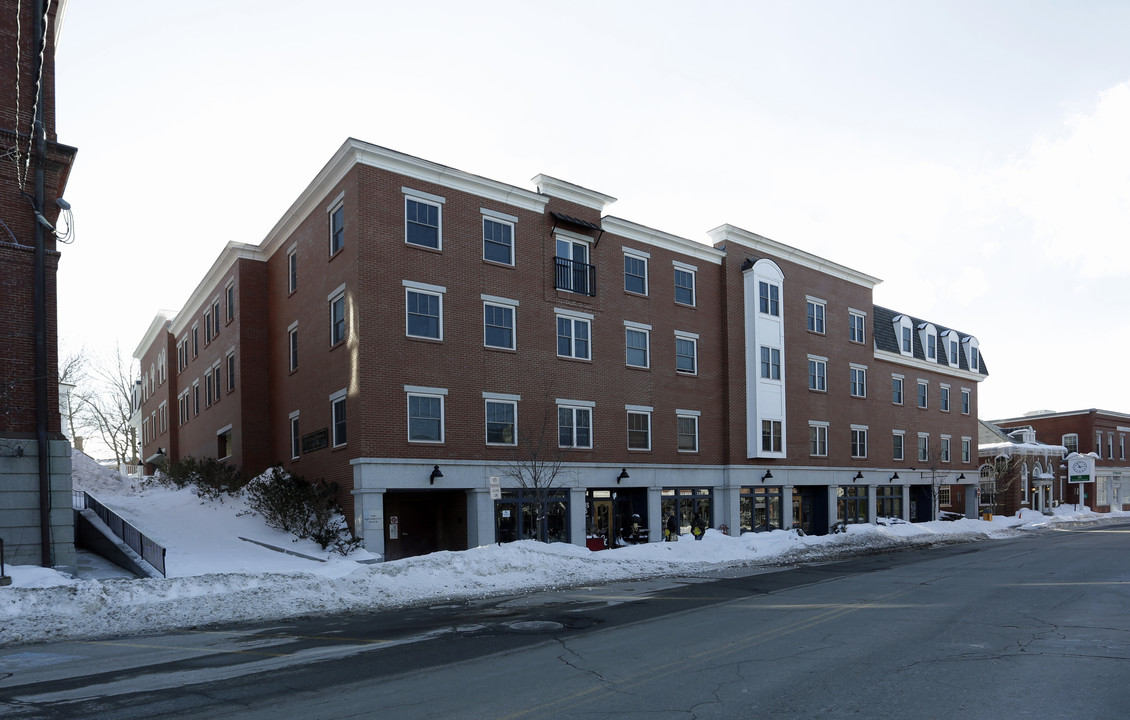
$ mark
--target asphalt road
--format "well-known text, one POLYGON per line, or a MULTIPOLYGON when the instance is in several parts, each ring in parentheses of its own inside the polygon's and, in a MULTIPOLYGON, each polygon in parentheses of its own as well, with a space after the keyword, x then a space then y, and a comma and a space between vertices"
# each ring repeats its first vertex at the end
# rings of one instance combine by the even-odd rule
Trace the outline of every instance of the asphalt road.
POLYGON ((249 719, 430 718, 1049 718, 1124 719, 1130 716, 1130 523, 1046 530, 1020 538, 876 555, 796 568, 775 568, 597 586, 366 615, 313 619, 269 626, 199 630, 173 634, 10 648, 0 651, 0 718, 245 718, 249 719))

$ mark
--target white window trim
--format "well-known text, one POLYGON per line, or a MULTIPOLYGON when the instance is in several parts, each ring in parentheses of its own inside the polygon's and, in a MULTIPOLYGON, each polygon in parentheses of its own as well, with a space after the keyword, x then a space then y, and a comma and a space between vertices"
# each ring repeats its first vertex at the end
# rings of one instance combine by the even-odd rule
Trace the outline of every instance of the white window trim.
MULTIPOLYGON (((863 447, 864 453, 860 455, 853 454, 850 456, 854 459, 865 459, 868 457, 869 433, 869 426, 865 425, 851 424, 850 429, 853 435, 858 432, 863 432, 864 448, 863 447)), ((851 449, 849 446, 849 452, 851 449)))
POLYGON ((828 457, 829 445, 828 434, 829 436, 830 423, 826 421, 809 421, 808 423, 810 430, 813 428, 820 428, 824 430, 823 436, 824 442, 824 453, 813 453, 811 445, 811 434, 810 432, 809 453, 809 457, 828 457))
POLYGON ((628 362, 628 350, 626 332, 625 335, 625 360, 626 366, 639 369, 650 369, 651 348, 650 343, 651 325, 624 320, 623 323, 626 331, 631 330, 644 333, 646 342, 645 352, 646 354, 646 363, 643 365, 638 365, 628 362))
MULTIPOLYGON (((595 401, 591 401, 556 398, 555 405, 558 410, 564 409, 571 410, 584 409, 589 410, 589 418, 590 422, 589 431, 590 435, 589 440, 589 445, 585 446, 576 445, 568 446, 560 446, 560 420, 558 420, 558 448, 573 448, 587 450, 593 449, 595 445, 594 413, 595 401)), ((574 439, 576 434, 576 426, 574 423, 574 439)))
POLYGON ((849 363, 849 396, 857 398, 868 398, 868 385, 867 374, 868 366, 855 363, 849 363), (851 382, 851 370, 857 370, 862 372, 862 394, 855 394, 852 385, 855 384, 851 382))
POLYGON ((694 436, 694 449, 684 449, 678 448, 678 437, 676 439, 676 448, 677 452, 686 453, 695 453, 699 452, 700 446, 700 423, 701 411, 691 410, 676 409, 676 435, 678 435, 678 420, 685 418, 690 418, 694 420, 694 425, 695 429, 694 436))
POLYGON ((480 212, 484 220, 488 220, 509 226, 511 229, 510 263, 500 263, 499 261, 486 258, 486 254, 485 237, 482 238, 483 244, 483 260, 487 262, 513 267, 516 265, 516 240, 517 236, 516 227, 519 217, 495 211, 485 208, 480 208, 480 212))
POLYGON ((300 411, 297 410, 290 413, 288 417, 289 422, 288 426, 291 443, 291 460, 296 459, 300 457, 301 451, 301 435, 295 435, 295 421, 300 421, 300 411), (297 454, 295 451, 297 446, 297 454))
POLYGON ((676 372, 681 375, 692 376, 698 375, 699 365, 698 354, 699 334, 685 331, 674 330, 674 335, 676 339, 676 372), (693 356, 694 370, 690 372, 678 369, 677 364, 678 353, 677 355, 678 340, 685 340, 693 342, 693 356))
POLYGON ((521 398, 520 395, 486 392, 482 392, 484 417, 484 444, 493 447, 515 447, 518 443, 518 405, 521 398), (513 437, 511 442, 489 442, 489 417, 487 413, 488 408, 491 403, 509 405, 513 407, 513 437))
POLYGON ((651 451, 653 446, 653 438, 652 415, 654 408, 649 406, 625 405, 625 425, 626 433, 630 433, 630 428, 628 425, 628 416, 632 414, 641 414, 647 416, 647 433, 648 443, 646 448, 634 448, 630 446, 630 442, 628 442, 627 449, 631 452, 638 452, 651 451))
POLYGON ((405 290, 405 302, 404 306, 405 318, 405 333, 407 337, 438 341, 444 341, 444 304, 443 300, 447 287, 406 280, 402 280, 402 285, 405 290), (439 300, 438 337, 414 335, 408 331, 408 305, 407 296, 408 292, 414 292, 436 296, 439 300))
POLYGON ((290 372, 295 372, 298 368, 297 359, 295 356, 293 338, 297 339, 298 324, 297 320, 287 327, 287 345, 286 350, 288 366, 290 372))
POLYGON ((698 268, 697 266, 674 260, 672 262, 673 268, 690 274, 692 281, 691 287, 692 297, 692 302, 689 304, 683 303, 676 300, 676 303, 688 307, 697 307, 697 276, 698 268))
MULTIPOLYGON (((892 430, 892 438, 896 436, 902 438, 901 447, 901 456, 896 457, 892 456, 894 461, 904 461, 906 456, 906 449, 905 430, 892 430)), ((892 441, 892 455, 893 453, 893 439, 892 441)))
POLYGON ((449 391, 445 388, 439 388, 420 386, 404 385, 406 417, 406 424, 405 428, 407 442, 414 444, 422 444, 437 445, 444 444, 446 439, 446 397, 449 391), (410 398, 414 396, 429 397, 436 397, 440 399, 439 429, 439 440, 419 440, 411 438, 410 398))
POLYGON ((920 323, 917 328, 919 335, 919 340, 923 350, 923 356, 927 362, 935 363, 939 363, 939 336, 936 327, 931 323, 920 323), (934 357, 930 357, 928 339, 932 337, 934 340, 934 357))
POLYGON ((916 407, 920 409, 929 409, 929 380, 918 378, 916 380, 916 407), (925 385, 925 393, 921 395, 922 403, 919 402, 920 396, 920 389, 925 385))
POLYGON ((415 190, 407 187, 401 187, 404 198, 403 210, 404 234, 404 244, 439 251, 443 251, 443 209, 445 198, 433 194, 415 190), (410 200, 437 207, 438 211, 437 222, 437 247, 433 248, 408 242, 407 200, 410 200))
POLYGON ((644 287, 642 293, 635 293, 624 288, 625 292, 645 296, 649 296, 650 286, 650 253, 625 246, 621 246, 624 256, 630 256, 643 261, 644 265, 644 272, 643 277, 644 287))
POLYGON ((939 383, 939 410, 943 412, 952 412, 952 388, 950 384, 946 383, 939 383))
POLYGON ((812 296, 806 296, 806 328, 807 330, 808 306, 810 304, 820 307, 823 311, 820 318, 823 324, 823 328, 818 330, 814 328, 809 332, 814 332, 821 335, 826 334, 827 326, 827 302, 819 298, 812 296))
POLYGON ((849 307, 848 309, 849 315, 849 342, 853 342, 866 343, 867 339, 867 322, 868 314, 864 311, 849 307), (850 319, 853 315, 862 319, 862 339, 857 341, 850 340, 850 319))
POLYGON ((346 286, 344 283, 327 296, 327 301, 328 305, 331 347, 345 342, 348 335, 348 330, 347 305, 344 301, 346 292, 346 286), (343 301, 342 312, 342 319, 345 326, 342 333, 342 338, 336 342, 334 338, 334 329, 333 306, 339 298, 343 301))
MULTIPOLYGON (((826 357, 814 355, 808 355, 807 358, 808 362, 814 362, 823 366, 824 370, 823 376, 824 386, 823 388, 815 388, 809 383, 808 389, 812 392, 827 392, 828 376, 828 358, 826 357)), ((809 379, 811 382, 811 375, 809 372, 809 379)))
POLYGON ((895 330, 897 347, 900 354, 906 357, 913 357, 913 343, 914 329, 912 321, 906 315, 898 315, 892 320, 895 330), (903 344, 903 329, 909 329, 911 332, 911 347, 908 349, 904 349, 903 344))
MULTIPOLYGON (((517 350, 517 309, 519 306, 519 301, 486 294, 481 294, 481 298, 484 308, 483 333, 483 339, 484 347, 494 349, 517 350), (513 324, 511 328, 511 347, 493 345, 486 344, 486 332, 485 309, 487 305, 492 305, 496 307, 508 308, 512 310, 513 324)), ((442 316, 442 301, 441 303, 441 318, 442 316)))
MULTIPOLYGON (((582 321, 587 323, 589 331, 588 335, 589 349, 588 357, 580 357, 575 354, 565 355, 556 354, 556 357, 575 360, 592 361, 593 355, 593 314, 559 308, 554 308, 554 344, 556 353, 557 327, 557 319, 561 316, 574 322, 574 329, 576 321, 582 321)), ((574 330, 573 339, 574 351, 576 338, 574 330)))

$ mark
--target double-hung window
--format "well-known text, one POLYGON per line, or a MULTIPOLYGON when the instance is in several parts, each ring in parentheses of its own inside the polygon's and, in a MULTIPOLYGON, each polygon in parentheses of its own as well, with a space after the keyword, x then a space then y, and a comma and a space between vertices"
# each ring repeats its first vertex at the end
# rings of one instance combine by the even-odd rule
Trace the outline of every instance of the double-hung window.
POLYGON ((481 208, 483 223, 483 260, 511 266, 515 264, 515 253, 514 240, 517 217, 481 208))
POLYGON ((961 440, 961 462, 968 464, 971 460, 971 438, 967 437, 963 437, 961 440))
POLYGON ((442 250, 442 237, 441 226, 443 197, 401 188, 405 195, 405 243, 413 245, 438 250, 442 250))
POLYGON ((941 411, 946 412, 950 412, 950 386, 946 384, 942 384, 940 387, 940 402, 939 406, 941 411))
POLYGON ((917 407, 924 409, 928 408, 928 381, 922 380, 918 380, 917 385, 917 407))
POLYGON ((347 428, 346 403, 347 389, 342 389, 330 395, 329 400, 331 407, 332 441, 333 448, 345 445, 347 440, 347 428))
POLYGON ((558 447, 565 448, 591 449, 593 445, 592 424, 592 414, 595 403, 588 401, 567 400, 557 399, 558 419, 558 447))
POLYGON ((624 287, 625 291, 641 295, 648 295, 648 264, 649 254, 644 252, 624 247, 624 287))
POLYGON ((444 399, 448 391, 441 388, 428 388, 412 386, 405 386, 408 415, 408 442, 444 443, 444 399))
POLYGON ((447 291, 445 287, 404 280, 402 282, 406 290, 406 334, 410 337, 443 340, 442 303, 443 294, 447 291))
POLYGON ((867 433, 868 427, 853 425, 851 428, 851 453, 853 458, 861 459, 867 457, 867 433))
POLYGON ((235 352, 234 349, 228 352, 226 356, 227 374, 227 391, 231 392, 235 390, 235 373, 236 369, 235 358, 235 352))
POLYGON ((949 463, 951 460, 951 437, 947 435, 942 435, 940 439, 940 461, 949 463))
POLYGON ((329 212, 329 252, 330 256, 334 256, 344 248, 344 207, 343 203, 339 201, 332 208, 329 212))
POLYGON ((294 373, 298 368, 298 324, 297 321, 288 327, 288 356, 289 370, 294 373))
POLYGON ((565 358, 591 360, 591 324, 593 316, 591 314, 559 309, 555 309, 557 341, 557 356, 565 358))
POLYGON ((970 414, 970 407, 971 393, 969 389, 962 388, 961 391, 961 412, 966 415, 970 414))
POLYGON ((624 320, 625 330, 626 356, 626 364, 631 367, 650 368, 650 360, 649 343, 651 326, 624 320))
POLYGON ((851 342, 864 343, 866 335, 865 331, 866 315, 858 311, 849 310, 849 339, 851 342))
POLYGON ((892 403, 898 405, 902 405, 904 401, 904 378, 900 375, 892 375, 892 403))
POLYGON ((697 351, 698 335, 693 333, 675 331, 676 365, 676 371, 685 374, 697 374, 697 351))
POLYGON ((697 267, 673 260, 674 268, 675 302, 683 305, 694 306, 696 302, 696 273, 697 267))
POLYGON ((346 331, 346 318, 345 285, 343 284, 328 295, 330 322, 330 334, 331 346, 335 346, 345 341, 346 331))
POLYGON ((482 295, 484 314, 484 345, 488 347, 512 350, 516 350, 515 318, 518 301, 486 295, 482 295))
POLYGON ((762 426, 762 452, 778 453, 783 451, 783 426, 781 421, 775 420, 763 419, 761 424, 762 426))
POLYGON ((825 334, 825 324, 826 306, 825 301, 809 297, 806 302, 806 316, 807 330, 820 334, 825 334))
POLYGON ((808 362, 809 389, 815 391, 822 392, 826 392, 827 388, 827 358, 809 355, 808 362))
POLYGON ((918 460, 921 462, 929 462, 929 433, 918 433, 918 460))
POLYGON ((850 392, 851 396, 861 398, 866 397, 866 377, 867 367, 854 364, 850 366, 850 392))
POLYGON ((297 288, 298 260, 296 244, 289 249, 287 257, 288 269, 288 293, 294 293, 297 288))
POLYGON ((760 347, 761 368, 760 375, 762 379, 781 380, 781 349, 765 346, 760 347))
POLYGON ((627 426, 628 450, 651 450, 651 414, 654 408, 650 407, 629 405, 625 407, 627 414, 627 426))
POLYGON ((677 430, 677 452, 698 452, 698 429, 700 412, 691 410, 676 410, 677 430))
POLYGON ((294 411, 289 415, 290 429, 291 459, 297 459, 301 453, 301 438, 299 420, 299 411, 294 411))
POLYGON ((235 304, 234 291, 234 284, 230 281, 225 288, 226 312, 226 321, 231 322, 234 318, 234 308, 235 304))
POLYGON ((905 431, 895 430, 892 437, 893 441, 892 454, 893 460, 900 461, 905 459, 905 431))
POLYGON ((521 396, 484 392, 486 419, 486 444, 491 445, 502 445, 513 446, 517 444, 517 406, 521 396))
POLYGON ((763 314, 774 316, 780 316, 780 300, 779 296, 780 292, 780 287, 776 284, 765 281, 759 281, 759 311, 763 314))
POLYGON ((816 457, 826 457, 828 453, 828 423, 824 422, 810 422, 809 426, 810 432, 810 455, 816 457))

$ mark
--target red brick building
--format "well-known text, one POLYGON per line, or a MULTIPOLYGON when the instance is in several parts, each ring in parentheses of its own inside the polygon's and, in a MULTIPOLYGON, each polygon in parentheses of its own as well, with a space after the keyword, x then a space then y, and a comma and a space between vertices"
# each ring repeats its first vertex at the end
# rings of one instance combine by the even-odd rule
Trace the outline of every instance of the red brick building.
POLYGON ((6 161, 0 164, 0 530, 9 563, 67 567, 75 565, 70 489, 70 445, 61 432, 58 392, 56 305, 56 273, 60 257, 57 242, 66 236, 67 221, 60 222, 62 197, 76 150, 58 142, 55 127, 54 52, 63 3, 21 2, 0 1, 0 35, 7 62, 0 64, 0 136, 6 161))
POLYGON ((1057 466, 1042 483, 1032 479, 1025 485, 1028 495, 1038 502, 1041 494, 1046 495, 1050 502, 1080 503, 1080 487, 1084 493, 1082 503, 1098 513, 1130 509, 1130 464, 1127 460, 1127 441, 1130 434, 1130 415, 1093 408, 1066 412, 1041 412, 993 421, 995 425, 1007 430, 1027 428, 1031 430, 1035 439, 1043 443, 1062 445, 1066 453, 1096 454, 1094 482, 1077 484, 1068 482, 1066 473, 1057 466))
POLYGON ((369 548, 391 558, 532 536, 583 544, 595 535, 658 540, 663 519, 675 513, 687 529, 694 512, 732 533, 794 527, 821 534, 834 525, 885 517, 933 518, 936 486, 976 484, 976 386, 987 375, 975 337, 872 304, 876 278, 732 226, 715 228, 710 246, 604 214, 608 195, 540 174, 526 190, 352 139, 344 144, 259 246, 229 245, 179 313, 158 316, 137 349, 145 395, 138 417, 146 457, 216 454, 254 474, 277 462, 296 474, 338 482, 350 523, 369 548), (517 480, 536 467, 559 470, 550 490, 517 480))

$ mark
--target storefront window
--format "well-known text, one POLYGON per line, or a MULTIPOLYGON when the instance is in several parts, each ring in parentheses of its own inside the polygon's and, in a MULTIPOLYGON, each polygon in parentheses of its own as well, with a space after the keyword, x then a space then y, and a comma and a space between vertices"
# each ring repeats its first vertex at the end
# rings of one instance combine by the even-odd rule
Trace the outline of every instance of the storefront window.
POLYGON ((739 515, 740 513, 741 532, 760 532, 778 529, 782 529, 781 487, 776 487, 741 488, 739 515))
POLYGON ((537 492, 528 490, 504 491, 502 499, 495 502, 496 528, 496 538, 498 542, 510 542, 521 539, 530 539, 548 542, 569 542, 568 523, 568 491, 561 489, 542 491, 540 501, 537 492))
POLYGON ((694 513, 698 512, 708 526, 713 527, 711 512, 711 490, 706 488, 666 488, 662 490, 661 512, 663 523, 673 512, 678 520, 680 527, 680 534, 689 534, 691 530, 691 524, 694 513))
POLYGON ((876 486, 876 511, 877 517, 886 517, 901 518, 902 514, 902 491, 901 487, 889 486, 876 486))
POLYGON ((868 521, 867 514, 867 486, 839 486, 837 494, 837 521, 847 524, 865 523, 868 521))

